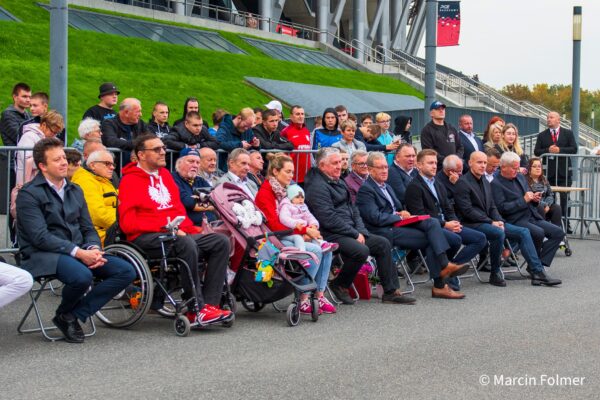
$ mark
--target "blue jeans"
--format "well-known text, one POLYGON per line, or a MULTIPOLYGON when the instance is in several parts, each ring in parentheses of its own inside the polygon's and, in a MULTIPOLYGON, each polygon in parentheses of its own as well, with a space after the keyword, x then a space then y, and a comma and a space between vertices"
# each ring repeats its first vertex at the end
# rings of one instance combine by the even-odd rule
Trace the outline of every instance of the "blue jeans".
POLYGON ((60 255, 56 273, 57 277, 64 285, 62 292, 62 300, 56 312, 58 314, 71 313, 80 320, 85 322, 87 318, 102 308, 107 302, 130 284, 137 277, 134 268, 124 260, 115 256, 105 255, 107 262, 102 266, 91 270, 84 264, 75 258, 67 255, 60 255), (99 277, 102 281, 93 286, 92 290, 86 295, 88 289, 93 283, 93 277, 99 277))
POLYGON ((506 223, 505 226, 505 236, 512 242, 517 242, 521 252, 528 264, 531 270, 535 272, 539 272, 543 271, 542 263, 537 253, 530 231, 526 228, 506 223))
MULTIPOLYGON (((332 252, 323 253, 319 244, 312 242, 304 242, 305 250, 315 255, 319 262, 318 264, 311 259, 309 260, 310 266, 306 269, 308 273, 315 281, 317 285, 317 291, 323 292, 327 286, 332 260, 332 252)), ((282 238, 282 243, 286 246, 294 246, 294 243, 290 241, 286 238, 282 238)), ((302 284, 305 284, 309 282, 303 281, 302 284)), ((300 235, 292 235, 296 237, 300 235)))
MULTIPOLYGON (((474 229, 466 227, 463 227, 461 232, 452 234, 459 236, 461 244, 464 245, 463 249, 457 254, 454 252, 450 258, 455 264, 463 264, 468 262, 474 258, 487 244, 487 242, 485 234, 474 229)), ((451 246, 451 251, 453 248, 453 244, 448 240, 451 246)))
POLYGON ((483 223, 473 228, 473 229, 482 233, 486 236, 486 238, 490 245, 490 257, 491 271, 495 272, 499 271, 501 265, 500 262, 504 245, 505 231, 500 228, 495 226, 490 223, 483 223))

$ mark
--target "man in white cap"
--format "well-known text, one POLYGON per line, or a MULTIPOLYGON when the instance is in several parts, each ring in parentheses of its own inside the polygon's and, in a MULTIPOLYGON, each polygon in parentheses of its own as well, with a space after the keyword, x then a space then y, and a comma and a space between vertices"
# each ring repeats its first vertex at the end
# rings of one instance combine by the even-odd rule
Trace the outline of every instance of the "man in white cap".
POLYGON ((281 131, 282 130, 289 125, 289 124, 283 121, 283 115, 282 110, 283 108, 281 102, 277 100, 273 100, 264 106, 268 109, 277 111, 279 115, 279 121, 278 125, 277 130, 281 131))

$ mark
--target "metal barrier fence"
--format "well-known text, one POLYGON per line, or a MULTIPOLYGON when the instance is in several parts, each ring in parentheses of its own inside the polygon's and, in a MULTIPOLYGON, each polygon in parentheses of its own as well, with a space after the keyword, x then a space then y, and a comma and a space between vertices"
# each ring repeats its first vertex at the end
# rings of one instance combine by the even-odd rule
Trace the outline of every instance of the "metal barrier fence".
MULTIPOLYGON (((567 205, 570 210, 569 216, 565 216, 566 220, 572 227, 573 232, 581 239, 593 239, 600 240, 600 173, 600 156, 585 155, 545 154, 541 158, 546 176, 571 176, 572 178, 557 182, 551 181, 551 184, 557 183, 565 188, 567 205), (567 159, 571 159, 571 168, 568 164, 567 159)), ((10 204, 11 189, 17 181, 22 181, 25 177, 25 169, 15 172, 15 160, 17 155, 24 155, 32 150, 16 147, 6 146, 0 148, 0 227, 0 253, 11 253, 16 251, 11 242, 9 210, 10 204)), ((314 150, 295 150, 291 152, 295 161, 295 172, 300 170, 307 171, 312 166, 314 150)), ((121 166, 127 164, 130 152, 117 149, 108 149, 115 154, 116 163, 121 166)), ((176 152, 168 149, 167 162, 167 168, 171 171, 175 171, 176 152)), ((281 150, 261 150, 261 153, 272 153, 285 152, 281 150)), ((217 162, 220 155, 225 155, 229 152, 217 150, 217 162)), ((121 176, 121 168, 117 168, 116 173, 121 176)))
POLYGON ((557 200, 566 201, 567 215, 562 215, 568 225, 579 239, 593 239, 600 240, 600 174, 600 156, 592 155, 558 154, 547 153, 541 156, 545 176, 550 177, 549 182, 554 187, 558 187, 554 192, 557 200))

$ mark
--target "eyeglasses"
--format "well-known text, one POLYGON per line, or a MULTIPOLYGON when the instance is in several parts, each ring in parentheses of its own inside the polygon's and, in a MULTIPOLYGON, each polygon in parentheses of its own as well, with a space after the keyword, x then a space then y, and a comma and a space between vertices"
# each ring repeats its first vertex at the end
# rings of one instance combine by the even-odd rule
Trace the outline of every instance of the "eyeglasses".
POLYGON ((391 120, 381 120, 383 121, 378 121, 378 123, 381 123, 386 124, 391 122, 391 120))
POLYGON ((379 166, 373 166, 372 168, 380 170, 385 170, 389 169, 389 166, 387 165, 383 165, 379 166))
POLYGON ((114 162, 110 161, 96 161, 93 163, 100 163, 104 165, 108 168, 115 168, 116 164, 114 162))
POLYGON ((364 167, 368 165, 366 164, 368 163, 364 162, 359 163, 355 162, 351 164, 355 165, 359 167, 364 167))
POLYGON ((152 151, 158 154, 162 153, 160 152, 162 151, 166 152, 167 148, 167 147, 163 145, 164 146, 160 146, 152 148, 145 148, 141 150, 146 151, 152 151))

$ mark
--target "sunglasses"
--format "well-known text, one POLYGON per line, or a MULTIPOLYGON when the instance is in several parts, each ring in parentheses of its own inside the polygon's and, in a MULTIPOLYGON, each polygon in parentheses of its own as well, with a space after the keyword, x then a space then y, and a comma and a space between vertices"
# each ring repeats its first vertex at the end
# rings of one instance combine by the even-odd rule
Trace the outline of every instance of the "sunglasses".
POLYGON ((152 151, 158 154, 162 153, 160 152, 162 151, 166 152, 167 148, 167 147, 163 145, 164 146, 160 146, 152 148, 145 148, 141 150, 146 151, 152 151))

